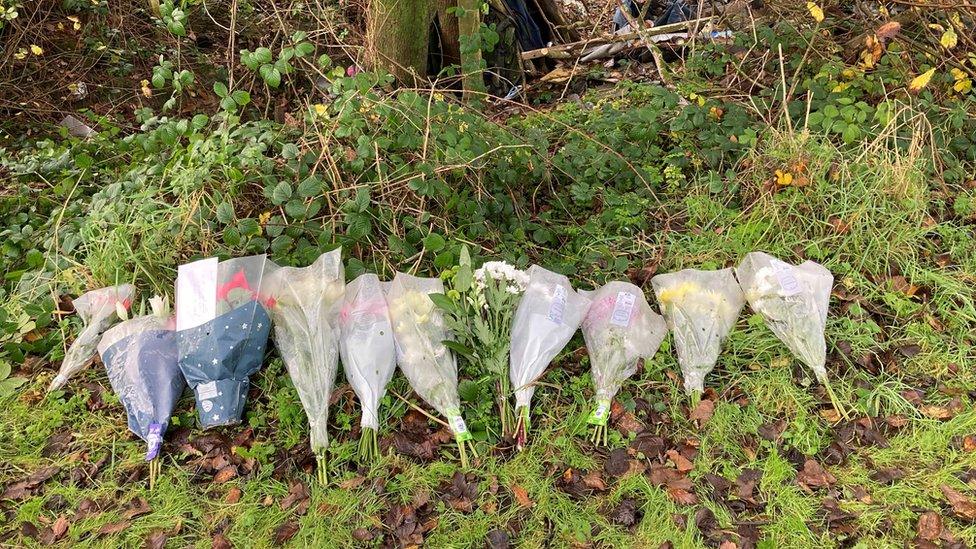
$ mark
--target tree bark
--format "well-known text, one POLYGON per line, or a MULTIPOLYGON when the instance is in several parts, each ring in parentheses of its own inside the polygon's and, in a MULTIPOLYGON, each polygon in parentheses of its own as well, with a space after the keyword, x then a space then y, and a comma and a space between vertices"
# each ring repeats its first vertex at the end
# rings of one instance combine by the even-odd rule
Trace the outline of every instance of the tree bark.
POLYGON ((433 10, 431 0, 370 0, 368 4, 367 45, 367 57, 372 67, 388 71, 401 83, 408 86, 416 86, 427 74, 427 65, 430 27, 433 10))
POLYGON ((483 99, 486 91, 483 74, 481 44, 481 9, 484 0, 458 0, 458 6, 459 10, 458 23, 461 47, 461 60, 463 97, 465 101, 483 99))
POLYGON ((458 20, 456 13, 448 13, 448 9, 457 7, 457 0, 437 0, 437 16, 440 27, 440 36, 442 55, 442 68, 451 65, 460 65, 461 61, 458 20))

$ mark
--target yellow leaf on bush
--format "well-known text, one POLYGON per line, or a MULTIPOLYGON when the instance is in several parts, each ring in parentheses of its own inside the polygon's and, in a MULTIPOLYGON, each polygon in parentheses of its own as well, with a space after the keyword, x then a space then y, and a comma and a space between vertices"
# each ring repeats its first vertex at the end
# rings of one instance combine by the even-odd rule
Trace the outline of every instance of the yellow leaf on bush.
POLYGON ((941 45, 947 49, 952 49, 957 45, 958 41, 958 37, 953 27, 949 27, 942 35, 940 41, 941 45))
POLYGON ((152 91, 149 85, 149 81, 144 78, 141 82, 141 93, 147 98, 152 98, 152 91))
POLYGON ((956 81, 953 85, 953 90, 960 94, 964 94, 969 92, 972 88, 972 80, 968 78, 964 78, 956 81))
POLYGON ((824 13, 822 9, 819 5, 811 1, 807 1, 807 8, 812 16, 816 22, 821 23, 824 19, 824 13))
POLYGON ((39 56, 43 54, 44 52, 43 48, 35 44, 31 44, 30 46, 30 50, 35 56, 39 56))
POLYGON ((935 72, 935 68, 932 68, 913 79, 909 85, 909 89, 912 91, 918 91, 927 86, 933 77, 935 72))

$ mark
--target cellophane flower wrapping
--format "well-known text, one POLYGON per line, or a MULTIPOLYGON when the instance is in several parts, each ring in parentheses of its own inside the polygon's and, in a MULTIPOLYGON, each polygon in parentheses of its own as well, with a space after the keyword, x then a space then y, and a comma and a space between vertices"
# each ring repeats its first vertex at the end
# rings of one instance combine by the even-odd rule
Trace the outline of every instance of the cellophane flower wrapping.
POLYGON ((126 316, 135 294, 135 288, 130 283, 91 291, 84 294, 72 302, 77 315, 83 320, 84 327, 67 351, 65 355, 58 373, 49 386, 48 391, 58 390, 66 384, 69 379, 86 366, 96 353, 99 342, 103 333, 121 319, 120 313, 126 316))
POLYGON ((732 268, 712 271, 690 269, 654 276, 651 281, 658 303, 672 333, 687 393, 702 392, 704 388, 704 378, 714 367, 718 359, 724 340, 735 324, 745 302, 743 294, 732 268))
POLYGON ((339 318, 340 334, 340 353, 346 377, 358 397, 362 410, 361 427, 379 430, 379 404, 394 373, 397 361, 393 330, 388 307, 382 284, 376 274, 367 273, 360 276, 348 284, 339 318))
POLYGON ((259 255, 217 262, 216 258, 206 259, 180 267, 177 282, 177 304, 176 313, 179 366, 188 384, 194 391, 199 419, 204 428, 240 423, 249 387, 249 377, 259 369, 262 363, 271 326, 271 320, 265 305, 271 300, 261 291, 269 263, 265 255, 259 255))
POLYGON ((624 382, 635 373, 639 359, 653 357, 667 333, 665 320, 651 309, 641 289, 634 285, 623 281, 612 281, 593 292, 583 292, 592 302, 582 324, 582 330, 590 358, 592 375, 595 388, 595 407, 588 420, 592 425, 606 425, 612 400, 624 382))
POLYGON ((511 332, 510 373, 511 384, 514 389, 517 410, 524 408, 527 414, 535 389, 534 382, 541 377, 548 365, 568 343, 579 328, 590 306, 590 299, 574 290, 567 277, 547 270, 534 264, 528 270, 528 282, 513 319, 511 332))
POLYGON ((794 266, 763 252, 753 252, 746 255, 735 272, 746 299, 752 309, 761 315, 767 325, 792 353, 811 369, 819 381, 826 384, 826 352, 825 329, 833 277, 831 273, 820 264, 810 261, 794 266))
POLYGON ((447 419, 452 431, 459 443, 472 438, 461 415, 458 391, 458 376, 456 358, 443 342, 450 339, 451 335, 446 328, 442 311, 435 306, 428 294, 445 292, 443 282, 437 278, 421 278, 398 272, 391 284, 387 295, 390 315, 393 326, 398 364, 414 390, 419 396, 447 419))
POLYGON ((274 325, 273 338, 293 382, 309 421, 310 429, 310 444, 314 452, 320 452, 328 447, 327 425, 329 412, 328 407, 338 368, 339 346, 339 311, 344 295, 344 279, 340 248, 320 256, 312 265, 303 268, 281 267, 275 269, 269 274, 265 287, 272 299, 270 309, 274 325))
POLYGON ((147 443, 146 461, 154 459, 158 454, 173 411, 186 385, 178 365, 175 332, 175 322, 172 317, 153 315, 134 317, 107 330, 98 345, 98 352, 102 359, 111 385, 127 413, 129 429, 147 443))

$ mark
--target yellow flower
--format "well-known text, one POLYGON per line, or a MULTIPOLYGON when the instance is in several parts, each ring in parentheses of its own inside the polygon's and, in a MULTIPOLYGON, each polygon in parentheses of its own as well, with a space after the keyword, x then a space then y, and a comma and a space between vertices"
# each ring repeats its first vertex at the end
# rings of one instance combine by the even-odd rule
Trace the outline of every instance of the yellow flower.
POLYGON ((44 52, 43 48, 35 44, 31 44, 30 47, 30 51, 36 56, 41 56, 44 52))
POLYGON ((789 186, 793 181, 793 175, 789 172, 785 172, 781 170, 775 170, 776 184, 782 186, 789 186))

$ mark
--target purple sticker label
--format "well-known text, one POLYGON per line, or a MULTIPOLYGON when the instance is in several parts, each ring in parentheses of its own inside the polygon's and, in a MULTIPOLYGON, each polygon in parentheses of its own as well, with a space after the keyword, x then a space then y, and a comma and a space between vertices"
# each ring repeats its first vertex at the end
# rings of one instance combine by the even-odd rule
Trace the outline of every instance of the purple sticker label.
POLYGON ((151 461, 157 457, 161 448, 162 440, 162 425, 159 423, 152 423, 149 427, 149 432, 147 438, 148 449, 145 457, 146 461, 151 461))

